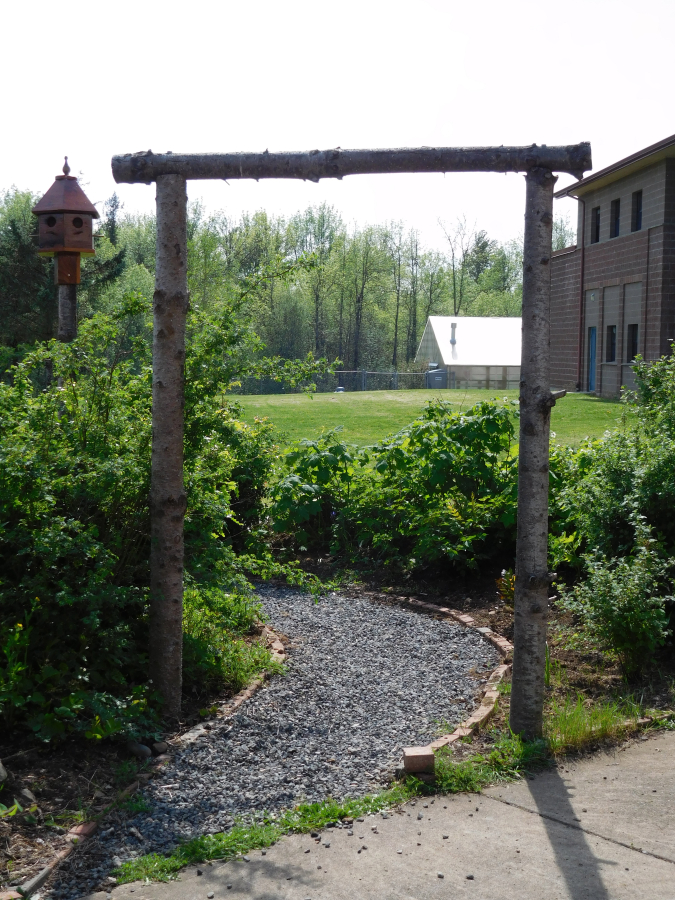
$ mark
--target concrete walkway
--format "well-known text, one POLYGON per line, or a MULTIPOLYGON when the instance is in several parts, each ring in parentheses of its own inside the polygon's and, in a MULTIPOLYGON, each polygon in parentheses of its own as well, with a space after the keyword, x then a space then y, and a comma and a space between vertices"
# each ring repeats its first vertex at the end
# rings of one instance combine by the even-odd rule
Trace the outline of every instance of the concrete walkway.
POLYGON ((345 829, 326 829, 318 842, 307 835, 290 836, 265 852, 251 852, 249 861, 218 862, 184 870, 178 882, 152 885, 132 884, 115 888, 112 900, 206 900, 209 896, 261 900, 419 900, 454 897, 484 900, 627 900, 642 896, 651 900, 675 900, 675 732, 644 739, 622 749, 554 770, 517 783, 490 788, 482 794, 420 799, 383 819, 379 814, 355 823, 351 837, 345 829))

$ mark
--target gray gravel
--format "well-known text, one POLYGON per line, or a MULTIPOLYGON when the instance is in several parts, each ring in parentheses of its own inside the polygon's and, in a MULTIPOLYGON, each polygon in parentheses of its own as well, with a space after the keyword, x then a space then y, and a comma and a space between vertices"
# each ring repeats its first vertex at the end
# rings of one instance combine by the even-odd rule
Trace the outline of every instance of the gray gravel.
POLYGON ((299 802, 360 795, 387 785, 405 746, 427 743, 439 733, 440 723, 457 724, 468 715, 485 680, 468 674, 473 669, 486 674, 498 664, 498 652, 474 630, 388 604, 335 593, 317 603, 309 596, 286 588, 264 587, 259 593, 272 627, 291 640, 287 676, 274 678, 229 720, 214 720, 208 737, 179 753, 165 772, 145 789, 144 796, 152 809, 106 831, 81 854, 93 856, 88 866, 64 870, 52 897, 77 897, 99 883, 116 856, 122 861, 153 851, 167 851, 183 838, 228 829, 237 815, 253 815, 261 810, 276 811, 299 802))

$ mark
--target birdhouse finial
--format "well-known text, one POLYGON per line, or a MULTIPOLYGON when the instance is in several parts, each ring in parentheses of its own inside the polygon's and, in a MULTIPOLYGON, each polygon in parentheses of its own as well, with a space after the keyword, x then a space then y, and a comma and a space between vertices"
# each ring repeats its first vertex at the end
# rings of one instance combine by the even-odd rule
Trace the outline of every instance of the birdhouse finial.
POLYGON ((71 170, 69 165, 68 164, 68 158, 66 155, 64 158, 65 160, 64 165, 62 170, 65 176, 68 176, 71 170))

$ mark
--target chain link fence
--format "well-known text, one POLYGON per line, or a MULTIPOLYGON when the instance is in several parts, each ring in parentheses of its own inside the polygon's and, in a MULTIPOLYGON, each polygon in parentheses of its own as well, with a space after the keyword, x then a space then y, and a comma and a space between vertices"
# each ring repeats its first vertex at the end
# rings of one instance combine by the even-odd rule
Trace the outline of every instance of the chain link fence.
MULTIPOLYGON (((375 372, 364 370, 341 370, 334 373, 316 377, 314 381, 318 393, 336 392, 339 388, 346 392, 382 390, 412 390, 426 387, 425 372, 375 372)), ((302 393, 301 387, 292 388, 268 378, 247 378, 242 381, 241 387, 234 389, 233 393, 250 395, 251 394, 265 395, 269 394, 302 393)))

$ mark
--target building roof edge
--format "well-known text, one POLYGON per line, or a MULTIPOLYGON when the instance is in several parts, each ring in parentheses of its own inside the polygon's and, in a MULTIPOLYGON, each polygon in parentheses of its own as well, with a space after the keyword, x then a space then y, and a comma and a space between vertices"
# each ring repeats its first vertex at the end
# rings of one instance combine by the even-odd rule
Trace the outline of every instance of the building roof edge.
POLYGON ((636 163, 646 161, 650 158, 671 147, 675 148, 675 134, 636 152, 578 181, 567 187, 555 192, 554 197, 558 199, 570 195, 582 188, 636 163))

